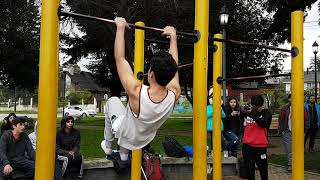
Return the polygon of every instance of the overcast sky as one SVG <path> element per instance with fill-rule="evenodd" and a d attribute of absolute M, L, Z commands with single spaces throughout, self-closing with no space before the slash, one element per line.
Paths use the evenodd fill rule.
<path fill-rule="evenodd" d="M 318 5 L 320 1 L 320 0 L 317 1 L 317 2 L 313 4 L 311 10 L 307 11 L 308 15 L 305 20 L 304 27 L 304 69 L 308 68 L 310 64 L 310 58 L 315 56 L 314 55 L 312 49 L 312 44 L 313 44 L 315 40 L 320 46 L 320 27 L 318 24 L 319 20 L 319 16 Z M 291 58 L 288 58 L 284 63 L 284 70 L 290 70 L 291 68 Z M 291 49 L 291 44 L 287 44 L 283 46 L 290 49 Z M 319 51 L 318 56 L 320 55 Z M 320 47 L 319 50 L 320 52 Z"/>

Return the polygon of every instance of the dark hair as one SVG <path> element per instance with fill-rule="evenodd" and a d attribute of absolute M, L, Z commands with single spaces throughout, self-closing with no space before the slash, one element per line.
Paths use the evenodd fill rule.
<path fill-rule="evenodd" d="M 153 71 L 155 75 L 156 82 L 160 85 L 162 86 L 166 86 L 174 77 L 178 69 L 178 67 L 175 61 L 170 53 L 163 51 L 159 51 L 161 52 L 156 53 L 151 60 L 150 65 L 150 71 Z"/>
<path fill-rule="evenodd" d="M 72 120 L 73 124 L 74 122 L 74 118 L 71 116 L 64 116 L 62 120 L 61 121 L 61 125 L 60 123 L 61 127 L 61 131 L 64 131 L 65 126 L 66 128 L 66 123 L 68 120 Z"/>
<path fill-rule="evenodd" d="M 24 118 L 14 118 L 16 119 L 12 120 L 12 125 L 16 125 L 15 126 L 20 123 L 25 123 L 26 121 L 26 119 Z"/>
<path fill-rule="evenodd" d="M 309 100 L 310 98 L 310 97 L 314 96 L 315 98 L 315 94 L 311 94 L 310 96 L 309 94 Z"/>
<path fill-rule="evenodd" d="M 234 109 L 234 110 L 239 111 L 239 105 L 237 99 L 234 97 L 229 97 L 225 106 L 225 109 L 228 114 L 232 112 L 233 110 L 230 105 L 231 104 L 229 104 L 231 100 L 235 100 L 236 101 L 236 105 Z"/>
<path fill-rule="evenodd" d="M 264 102 L 264 100 L 262 96 L 260 95 L 254 95 L 256 96 L 252 96 L 251 99 L 251 105 L 260 107 L 263 106 Z"/>
<path fill-rule="evenodd" d="M 16 119 L 16 114 L 14 113 L 9 113 L 7 117 L 9 118 L 10 116 L 14 116 Z"/>

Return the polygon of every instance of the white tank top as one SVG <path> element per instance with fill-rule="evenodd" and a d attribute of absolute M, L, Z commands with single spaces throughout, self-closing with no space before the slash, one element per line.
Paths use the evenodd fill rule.
<path fill-rule="evenodd" d="M 156 132 L 170 115 L 172 112 L 175 105 L 175 95 L 172 91 L 168 90 L 166 97 L 162 101 L 158 102 L 154 102 L 150 99 L 148 91 L 149 86 L 142 85 L 140 92 L 139 106 L 139 114 L 135 115 L 131 110 L 129 103 L 126 108 L 121 124 L 115 135 L 118 140 L 119 145 L 130 150 L 140 149 L 148 144 L 153 140 L 156 135 Z"/>

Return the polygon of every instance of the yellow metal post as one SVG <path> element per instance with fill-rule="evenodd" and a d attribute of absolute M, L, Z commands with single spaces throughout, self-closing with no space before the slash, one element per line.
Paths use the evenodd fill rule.
<path fill-rule="evenodd" d="M 58 10 L 59 4 L 59 0 L 44 0 L 42 3 L 41 28 L 40 39 L 40 50 L 39 95 L 38 93 L 39 98 L 38 105 L 39 103 L 38 120 L 37 145 L 36 152 L 36 165 L 35 180 L 53 180 L 54 178 L 55 161 L 56 131 L 57 110 L 58 88 L 58 59 L 59 29 Z"/>
<path fill-rule="evenodd" d="M 292 168 L 293 166 L 292 175 L 292 180 L 304 180 L 304 119 L 304 87 L 303 52 L 303 33 L 304 11 L 295 11 L 291 13 L 291 38 L 292 48 L 297 48 L 299 54 L 295 57 L 292 57 L 292 69 L 291 67 L 292 75 L 292 124 L 293 122 L 292 129 Z"/>
<path fill-rule="evenodd" d="M 215 41 L 214 44 L 217 48 L 218 49 L 214 52 L 213 65 L 213 118 L 213 135 L 213 139 L 212 137 L 214 150 L 213 159 L 213 179 L 218 180 L 222 179 L 222 169 L 221 148 L 221 84 L 217 84 L 217 78 L 222 76 L 222 43 L 220 42 Z M 222 39 L 222 34 L 217 34 L 213 37 Z"/>
<path fill-rule="evenodd" d="M 135 29 L 135 39 L 134 58 L 134 75 L 139 81 L 138 77 L 138 73 L 142 74 L 143 76 L 144 68 L 144 30 Z M 134 150 L 132 154 L 132 161 L 131 176 L 131 180 L 141 180 L 141 163 L 142 153 L 141 149 L 139 150 Z M 136 22 L 135 25 L 141 26 L 145 26 L 143 22 Z M 141 83 L 143 82 L 143 79 L 140 79 Z"/>
<path fill-rule="evenodd" d="M 194 50 L 194 64 L 193 91 L 193 143 L 193 180 L 200 180 L 207 179 L 207 163 L 206 148 L 207 142 L 206 119 L 207 91 L 207 80 L 208 40 L 208 30 L 209 0 L 195 0 L 195 30 L 197 30 L 201 33 L 201 37 L 199 41 L 195 43 Z"/>

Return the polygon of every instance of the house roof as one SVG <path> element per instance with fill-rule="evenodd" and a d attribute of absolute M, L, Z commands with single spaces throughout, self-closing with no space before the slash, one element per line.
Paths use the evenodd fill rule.
<path fill-rule="evenodd" d="M 66 72 L 67 74 L 71 79 L 72 84 L 76 85 L 77 86 L 81 89 L 88 90 L 88 91 L 103 92 L 109 92 L 109 89 L 101 87 L 101 86 L 96 83 L 94 78 L 91 73 L 83 71 L 79 72 L 81 73 L 77 73 L 73 74 L 73 75 L 68 72 Z"/>
<path fill-rule="evenodd" d="M 314 82 L 315 80 L 315 72 L 313 71 L 305 71 L 304 74 L 304 82 Z M 283 83 L 291 83 L 291 77 L 287 77 L 283 79 Z M 320 71 L 317 71 L 317 81 L 320 82 Z"/>

